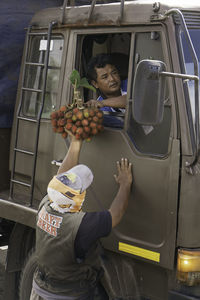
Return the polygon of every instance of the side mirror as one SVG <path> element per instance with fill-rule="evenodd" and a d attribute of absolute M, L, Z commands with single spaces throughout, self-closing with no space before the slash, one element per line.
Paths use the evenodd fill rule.
<path fill-rule="evenodd" d="M 159 76 L 159 73 L 165 72 L 166 68 L 165 64 L 161 61 L 151 60 L 141 60 L 137 66 L 136 71 L 135 77 L 133 85 L 133 103 L 132 107 L 133 111 L 133 116 L 137 123 L 144 125 L 156 125 L 162 122 L 163 116 L 164 106 L 165 84 L 165 76 Z"/>

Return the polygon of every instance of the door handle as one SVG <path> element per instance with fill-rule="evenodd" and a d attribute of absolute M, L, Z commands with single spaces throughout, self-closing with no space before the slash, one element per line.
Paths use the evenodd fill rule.
<path fill-rule="evenodd" d="M 63 160 L 58 160 L 60 161 L 54 160 L 52 161 L 51 162 L 52 165 L 61 166 Z"/>

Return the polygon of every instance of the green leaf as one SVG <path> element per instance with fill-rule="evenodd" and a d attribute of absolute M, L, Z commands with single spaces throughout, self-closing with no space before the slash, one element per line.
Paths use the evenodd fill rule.
<path fill-rule="evenodd" d="M 73 86 L 75 86 L 77 89 L 80 85 L 80 81 L 81 81 L 79 72 L 77 70 L 73 70 L 70 76 L 70 80 Z"/>
<path fill-rule="evenodd" d="M 93 91 L 96 92 L 96 89 L 91 85 L 89 83 L 85 77 L 81 79 L 80 82 L 80 86 L 84 87 Z"/>

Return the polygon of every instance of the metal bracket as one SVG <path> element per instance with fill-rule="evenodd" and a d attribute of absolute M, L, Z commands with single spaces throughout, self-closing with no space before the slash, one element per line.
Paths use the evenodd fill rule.
<path fill-rule="evenodd" d="M 160 2 L 155 2 L 153 5 L 153 10 L 154 12 L 158 12 L 160 9 Z"/>
<path fill-rule="evenodd" d="M 89 24 L 91 20 L 94 9 L 96 4 L 96 0 L 92 0 L 91 6 L 89 11 L 88 16 L 87 24 Z M 125 0 L 121 0 L 120 11 L 120 15 L 118 20 L 120 24 L 122 22 L 124 15 L 124 4 Z"/>
<path fill-rule="evenodd" d="M 67 7 L 70 2 L 70 0 L 64 0 L 62 8 L 61 23 L 62 24 L 64 24 L 65 12 L 66 5 Z"/>

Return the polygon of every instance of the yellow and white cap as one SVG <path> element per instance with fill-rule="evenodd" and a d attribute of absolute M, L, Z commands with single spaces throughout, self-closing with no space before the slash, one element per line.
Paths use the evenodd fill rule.
<path fill-rule="evenodd" d="M 49 183 L 47 190 L 48 196 L 51 203 L 50 206 L 55 210 L 61 213 L 72 212 L 76 212 L 80 211 L 84 201 L 85 200 L 86 190 L 89 187 L 93 180 L 93 174 L 91 170 L 86 166 L 81 164 L 72 168 L 66 172 L 59 174 L 53 177 L 53 178 Z"/>

